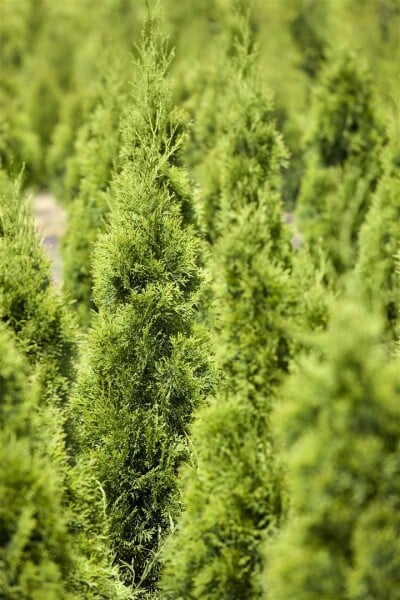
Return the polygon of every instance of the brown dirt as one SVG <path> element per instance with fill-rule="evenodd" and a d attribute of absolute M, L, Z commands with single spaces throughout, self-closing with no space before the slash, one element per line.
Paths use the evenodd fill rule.
<path fill-rule="evenodd" d="M 53 281 L 60 286 L 62 282 L 62 264 L 60 252 L 60 242 L 66 228 L 66 217 L 65 212 L 52 195 L 48 193 L 43 192 L 35 195 L 32 200 L 33 204 L 33 211 L 38 232 L 43 241 L 43 246 L 51 261 Z"/>

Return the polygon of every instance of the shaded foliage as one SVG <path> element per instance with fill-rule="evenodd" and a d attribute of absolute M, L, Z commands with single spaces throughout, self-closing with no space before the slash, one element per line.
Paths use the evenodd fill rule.
<path fill-rule="evenodd" d="M 33 220 L 28 202 L 21 192 L 19 180 L 13 183 L 2 170 L 0 176 L 0 319 L 12 329 L 16 335 L 21 352 L 26 355 L 31 365 L 39 370 L 43 399 L 56 396 L 61 403 L 66 401 L 73 374 L 73 360 L 76 344 L 73 324 L 63 303 L 62 297 L 52 285 L 48 260 L 45 256 L 34 228 Z"/>
<path fill-rule="evenodd" d="M 308 164 L 302 181 L 296 214 L 301 229 L 314 254 L 324 251 L 331 270 L 330 279 L 334 282 L 354 266 L 357 256 L 359 231 L 371 203 L 371 195 L 381 174 L 380 156 L 385 140 L 385 134 L 375 104 L 372 82 L 369 74 L 358 63 L 352 55 L 342 53 L 334 57 L 326 66 L 321 76 L 321 80 L 315 92 L 312 113 L 313 120 L 308 138 L 309 150 Z"/>
<path fill-rule="evenodd" d="M 400 241 L 400 179 L 399 175 L 400 161 L 400 151 L 397 134 L 394 132 L 385 153 L 383 164 L 383 174 L 372 200 L 371 205 L 360 233 L 360 245 L 359 256 L 356 268 L 356 273 L 359 277 L 369 304 L 375 305 L 375 309 L 383 312 L 391 337 L 395 340 L 399 338 L 400 298 L 399 290 L 400 286 L 400 281 L 396 271 L 395 258 Z"/>
<path fill-rule="evenodd" d="M 236 49 L 238 58 L 232 58 L 231 68 L 237 67 L 232 84 L 226 132 L 219 141 L 219 179 L 221 187 L 209 232 L 214 232 L 213 262 L 216 323 L 215 342 L 217 361 L 223 370 L 225 381 L 217 395 L 197 413 L 192 429 L 192 462 L 183 469 L 181 477 L 184 511 L 165 548 L 162 587 L 168 598 L 192 599 L 259 598 L 261 593 L 258 577 L 262 562 L 261 541 L 264 535 L 274 535 L 282 517 L 283 476 L 279 458 L 275 453 L 274 435 L 270 428 L 270 415 L 278 387 L 288 368 L 291 349 L 289 326 L 296 310 L 294 290 L 290 280 L 290 243 L 282 219 L 280 198 L 276 191 L 284 152 L 284 147 L 266 110 L 260 90 L 254 85 L 253 56 L 246 22 L 239 16 L 243 30 Z"/>
<path fill-rule="evenodd" d="M 289 468 L 288 484 L 292 508 L 287 524 L 279 539 L 268 548 L 269 567 L 265 578 L 270 599 L 279 600 L 294 596 L 300 600 L 341 598 L 354 600 L 363 598 L 398 597 L 400 591 L 398 578 L 399 562 L 398 542 L 399 538 L 399 426 L 397 417 L 400 391 L 398 374 L 399 361 L 391 364 L 381 344 L 382 324 L 358 303 L 346 301 L 338 307 L 329 329 L 316 346 L 314 352 L 291 377 L 277 420 L 280 434 L 286 445 Z"/>

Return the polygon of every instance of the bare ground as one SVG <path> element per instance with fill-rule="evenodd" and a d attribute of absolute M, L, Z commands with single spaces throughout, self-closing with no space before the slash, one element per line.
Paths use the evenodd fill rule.
<path fill-rule="evenodd" d="M 57 285 L 61 285 L 62 279 L 62 264 L 60 252 L 60 242 L 66 228 L 66 215 L 64 210 L 50 193 L 44 192 L 35 195 L 32 200 L 33 204 L 33 211 L 38 232 L 43 242 L 43 246 L 51 261 L 52 275 L 54 281 Z"/>

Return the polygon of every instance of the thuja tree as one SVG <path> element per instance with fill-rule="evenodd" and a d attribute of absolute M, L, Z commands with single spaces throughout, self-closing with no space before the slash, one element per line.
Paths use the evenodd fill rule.
<path fill-rule="evenodd" d="M 329 28 L 330 0 L 311 0 L 311 2 L 302 0 L 295 0 L 293 7 L 293 14 L 289 25 L 291 35 L 295 45 L 299 51 L 300 57 L 299 65 L 309 77 L 315 78 L 320 70 L 326 57 Z"/>
<path fill-rule="evenodd" d="M 40 444 L 39 419 L 35 399 L 35 392 L 28 382 L 29 370 L 17 352 L 11 332 L 2 324 L 0 331 L 0 447 L 2 459 L 0 466 L 0 487 L 2 500 L 0 508 L 0 596 L 9 600 L 42 598 L 46 600 L 74 598 L 70 575 L 74 568 L 75 557 L 67 525 L 66 512 L 62 504 L 62 483 L 46 452 L 46 446 Z M 55 444 L 49 434 L 48 443 Z"/>
<path fill-rule="evenodd" d="M 14 173 L 18 173 L 24 163 L 27 164 L 26 175 L 28 180 L 40 161 L 40 145 L 38 136 L 32 131 L 27 113 L 23 108 L 22 98 L 24 87 L 22 74 L 25 68 L 26 60 L 32 47 L 32 42 L 37 37 L 33 26 L 35 22 L 34 13 L 35 9 L 32 0 L 22 0 L 17 3 L 7 0 L 3 0 L 1 4 L 0 39 L 1 72 L 0 85 L 0 103 L 1 107 L 0 122 L 0 161 L 2 166 Z"/>
<path fill-rule="evenodd" d="M 258 578 L 262 563 L 262 539 L 275 534 L 283 515 L 283 475 L 270 425 L 270 416 L 279 386 L 288 369 L 292 344 L 290 328 L 296 309 L 295 295 L 290 276 L 290 243 L 283 223 L 280 197 L 274 190 L 283 148 L 272 122 L 265 123 L 265 107 L 255 81 L 252 69 L 237 70 L 237 85 L 230 101 L 229 121 L 231 128 L 223 145 L 225 152 L 221 157 L 221 180 L 223 184 L 220 201 L 214 269 L 217 357 L 225 375 L 225 381 L 219 393 L 197 413 L 192 430 L 192 463 L 183 469 L 181 480 L 184 509 L 176 529 L 165 546 L 162 585 L 167 598 L 175 599 L 242 599 L 259 598 L 261 593 Z M 257 132 L 260 125 L 267 138 Z M 241 60 L 250 59 L 244 52 Z"/>
<path fill-rule="evenodd" d="M 399 278 L 396 272 L 395 257 L 400 239 L 400 178 L 399 174 L 400 160 L 400 152 L 396 144 L 398 140 L 394 131 L 393 136 L 384 154 L 383 174 L 373 198 L 370 209 L 360 233 L 360 244 L 359 257 L 356 267 L 356 273 L 359 277 L 361 285 L 369 302 L 384 313 L 388 331 L 394 340 L 398 339 L 400 332 L 399 328 L 400 310 Z"/>
<path fill-rule="evenodd" d="M 144 592 L 153 588 L 157 579 L 159 567 L 158 551 L 160 543 L 176 518 L 179 504 L 176 476 L 178 466 L 187 453 L 187 429 L 193 409 L 199 404 L 210 385 L 211 377 L 202 333 L 196 325 L 196 311 L 202 295 L 203 277 L 199 267 L 200 243 L 195 233 L 190 187 L 180 159 L 186 129 L 181 115 L 173 106 L 167 73 L 171 58 L 166 42 L 157 32 L 155 21 L 149 19 L 144 30 L 137 63 L 138 68 L 122 128 L 121 171 L 112 184 L 112 208 L 108 232 L 98 241 L 94 263 L 94 296 L 98 312 L 90 329 L 74 406 L 78 444 L 82 455 L 92 462 L 94 473 L 104 490 L 110 523 L 111 539 L 116 558 L 125 577 Z"/>
<path fill-rule="evenodd" d="M 318 254 L 322 248 L 331 266 L 331 278 L 334 280 L 354 266 L 357 255 L 359 229 L 369 208 L 372 193 L 380 175 L 380 164 L 379 157 L 385 137 L 378 113 L 370 75 L 349 53 L 340 53 L 327 62 L 315 91 L 312 109 L 312 120 L 307 142 L 309 147 L 306 170 L 302 181 L 297 210 L 299 226 L 314 253 Z"/>
<path fill-rule="evenodd" d="M 75 346 L 74 327 L 63 304 L 61 297 L 52 286 L 48 261 L 44 255 L 34 228 L 33 220 L 27 200 L 21 193 L 19 180 L 11 182 L 4 171 L 0 171 L 0 319 L 15 332 L 21 352 L 26 355 L 31 365 L 39 370 L 43 399 L 56 395 L 60 401 L 64 402 L 68 394 L 73 369 L 72 362 Z"/>
<path fill-rule="evenodd" d="M 58 199 L 68 203 L 71 199 L 68 188 L 68 162 L 75 152 L 74 146 L 80 130 L 85 124 L 96 107 L 98 100 L 98 84 L 100 79 L 104 83 L 105 64 L 110 69 L 115 68 L 115 82 L 118 88 L 127 78 L 127 72 L 122 72 L 116 65 L 115 57 L 118 56 L 120 63 L 130 64 L 130 53 L 133 42 L 138 36 L 142 19 L 143 6 L 139 3 L 122 0 L 109 0 L 97 5 L 94 12 L 92 0 L 83 0 L 67 7 L 70 29 L 79 33 L 73 43 L 67 38 L 67 53 L 71 47 L 76 51 L 66 63 L 72 63 L 72 75 L 67 88 L 60 102 L 58 119 L 52 134 L 47 156 L 47 166 L 52 189 Z M 57 23 L 65 21 L 65 16 L 58 7 L 58 13 L 54 14 Z M 118 74 L 121 79 L 117 82 Z M 61 38 L 65 38 L 64 31 Z"/>
<path fill-rule="evenodd" d="M 300 318 L 296 325 L 296 332 L 294 336 L 296 340 L 294 354 L 300 351 L 304 351 L 309 345 L 310 332 L 324 330 L 328 325 L 332 306 L 337 293 L 332 285 L 328 283 L 328 269 L 322 252 L 319 258 L 311 255 L 308 246 L 304 244 L 293 253 L 293 267 L 291 276 L 294 286 L 301 290 L 298 298 Z M 298 233 L 296 231 L 291 239 L 296 243 Z"/>
<path fill-rule="evenodd" d="M 329 600 L 333 598 L 352 600 L 399 597 L 400 543 L 399 495 L 400 489 L 398 408 L 400 399 L 399 360 L 391 365 L 382 343 L 382 323 L 358 302 L 345 302 L 341 300 L 328 332 L 321 336 L 312 353 L 292 376 L 276 419 L 278 429 L 286 446 L 288 469 L 288 487 L 292 508 L 290 516 L 280 538 L 268 549 L 269 565 L 266 580 L 271 600 L 285 600 L 292 597 L 301 600 Z"/>
<path fill-rule="evenodd" d="M 92 298 L 92 254 L 95 242 L 99 235 L 104 230 L 109 208 L 109 198 L 108 191 L 113 170 L 117 168 L 120 138 L 119 122 L 125 98 L 123 91 L 124 79 L 119 77 L 121 71 L 114 60 L 113 68 L 108 69 L 106 76 L 102 79 L 97 106 L 79 132 L 75 145 L 75 152 L 69 163 L 66 179 L 66 187 L 72 186 L 71 193 L 74 199 L 68 205 L 68 227 L 63 242 L 64 289 L 74 301 L 72 305 L 76 312 L 80 326 L 88 327 L 91 311 L 95 308 Z M 67 180 L 76 181 L 76 190 Z"/>
<path fill-rule="evenodd" d="M 103 505 L 101 491 L 86 465 L 76 461 L 73 468 L 70 448 L 66 447 L 66 439 L 70 440 L 68 421 L 68 398 L 73 374 L 71 364 L 75 347 L 73 327 L 60 297 L 51 285 L 49 267 L 37 240 L 28 206 L 21 195 L 18 182 L 12 183 L 2 171 L 0 178 L 0 313 L 3 327 L 7 328 L 26 364 L 21 367 L 21 380 L 34 380 L 34 389 L 21 392 L 22 397 L 8 397 L 4 417 L 5 429 L 3 461 L 7 514 L 10 521 L 5 539 L 5 573 L 9 573 L 10 598 L 115 598 L 124 598 L 128 596 L 111 565 L 110 553 L 104 540 L 108 525 L 103 516 Z M 14 350 L 10 349 L 10 365 L 14 360 Z M 16 357 L 15 362 L 18 372 L 21 360 Z M 14 426 L 21 429 L 22 440 Z M 60 524 L 53 524 L 56 517 Z"/>
<path fill-rule="evenodd" d="M 93 514 L 95 507 L 102 511 L 100 490 L 97 494 L 95 483 L 88 478 L 88 471 L 70 469 L 64 443 L 64 417 L 58 408 L 43 404 L 40 387 L 32 376 L 31 367 L 17 352 L 15 334 L 2 323 L 0 329 L 0 448 L 2 459 L 0 467 L 0 488 L 2 500 L 0 510 L 0 596 L 12 600 L 37 600 L 82 599 L 99 600 L 103 598 L 127 599 L 131 594 L 118 580 L 117 574 L 111 566 L 111 555 L 104 543 L 104 533 L 97 529 L 96 537 L 85 539 L 77 533 L 84 520 L 89 503 Z M 84 501 L 76 503 L 77 498 Z"/>
<path fill-rule="evenodd" d="M 198 413 L 192 430 L 193 464 L 186 467 L 182 474 L 184 512 L 174 533 L 165 548 L 165 566 L 162 586 L 169 599 L 203 599 L 260 598 L 258 577 L 262 562 L 262 538 L 276 533 L 284 513 L 282 471 L 270 426 L 270 415 L 278 387 L 288 368 L 291 341 L 288 329 L 294 310 L 294 292 L 288 272 L 274 255 L 270 216 L 267 205 L 259 208 L 247 207 L 240 212 L 230 234 L 222 237 L 218 247 L 224 270 L 221 274 L 220 303 L 221 319 L 218 341 L 221 362 L 227 375 L 226 388 Z"/>
<path fill-rule="evenodd" d="M 246 10 L 240 7 L 228 21 L 228 31 L 221 44 L 225 54 L 216 46 L 221 55 L 220 60 L 224 65 L 222 78 L 219 70 L 212 73 L 211 85 L 207 84 L 204 92 L 195 94 L 195 137 L 191 147 L 194 152 L 195 168 L 202 190 L 201 199 L 203 221 L 207 238 L 212 245 L 219 236 L 219 214 L 221 210 L 227 212 L 222 204 L 228 204 L 233 214 L 236 208 L 236 198 L 257 204 L 258 184 L 263 179 L 268 181 L 270 189 L 279 190 L 282 184 L 280 177 L 281 171 L 286 162 L 287 154 L 282 141 L 276 130 L 272 115 L 272 104 L 269 96 L 256 82 L 256 70 L 257 52 L 255 38 Z M 237 97 L 246 102 L 239 119 Z M 227 170 L 224 164 L 226 160 L 232 160 L 232 168 Z M 251 79 L 253 92 L 248 94 Z M 200 79 L 200 91 L 204 88 Z M 202 155 L 196 159 L 196 153 Z"/>

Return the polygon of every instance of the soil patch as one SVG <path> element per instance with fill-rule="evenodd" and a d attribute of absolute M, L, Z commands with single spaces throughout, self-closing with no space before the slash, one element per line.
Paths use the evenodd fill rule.
<path fill-rule="evenodd" d="M 44 192 L 35 195 L 32 200 L 33 204 L 33 211 L 38 232 L 42 240 L 43 246 L 51 261 L 52 276 L 55 283 L 60 286 L 62 282 L 62 264 L 60 252 L 60 247 L 61 239 L 66 229 L 66 215 L 64 210 L 50 193 Z"/>

